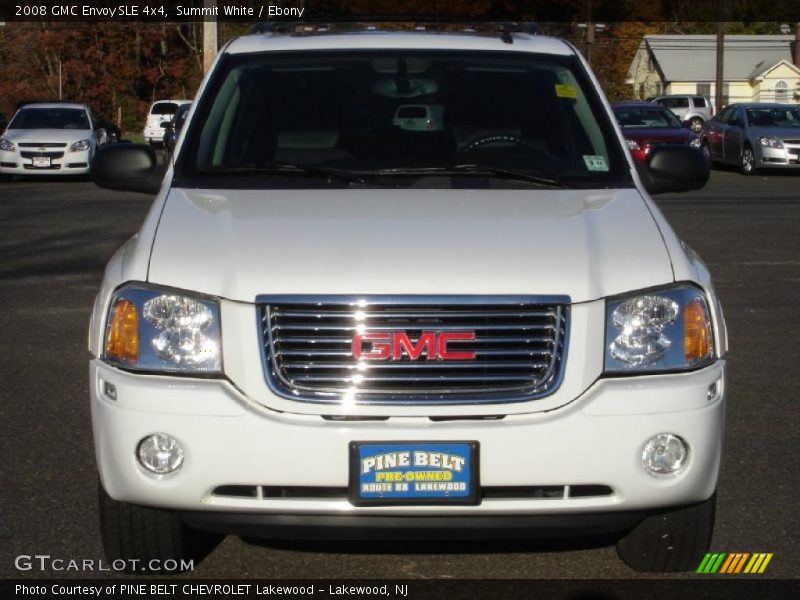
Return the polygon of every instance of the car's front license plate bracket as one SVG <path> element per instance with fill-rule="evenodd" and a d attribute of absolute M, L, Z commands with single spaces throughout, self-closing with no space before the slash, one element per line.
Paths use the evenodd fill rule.
<path fill-rule="evenodd" d="M 360 506 L 439 504 L 475 505 L 480 503 L 479 472 L 479 443 L 475 441 L 404 441 L 376 442 L 355 441 L 350 443 L 350 465 L 349 498 L 352 504 Z"/>

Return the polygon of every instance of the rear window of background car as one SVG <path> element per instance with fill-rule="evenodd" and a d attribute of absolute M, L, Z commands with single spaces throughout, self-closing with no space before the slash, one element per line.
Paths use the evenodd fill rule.
<path fill-rule="evenodd" d="M 175 113 L 178 107 L 178 105 L 174 103 L 164 102 L 166 103 L 157 103 L 153 105 L 151 109 L 150 114 L 161 115 L 166 114 L 171 115 Z"/>

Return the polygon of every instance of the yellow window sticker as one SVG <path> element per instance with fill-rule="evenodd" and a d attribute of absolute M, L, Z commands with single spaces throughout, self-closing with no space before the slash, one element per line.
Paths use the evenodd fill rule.
<path fill-rule="evenodd" d="M 575 87 L 571 85 L 565 84 L 556 84 L 555 87 L 556 95 L 561 98 L 577 99 L 577 91 Z"/>

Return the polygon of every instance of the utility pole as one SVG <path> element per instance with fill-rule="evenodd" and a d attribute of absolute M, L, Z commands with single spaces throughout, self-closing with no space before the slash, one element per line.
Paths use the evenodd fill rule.
<path fill-rule="evenodd" d="M 715 94 L 715 113 L 718 114 L 722 107 L 723 100 L 724 70 L 724 0 L 716 0 L 717 8 L 717 16 L 716 55 L 716 71 Z"/>
<path fill-rule="evenodd" d="M 588 64 L 591 66 L 592 58 L 592 46 L 595 40 L 595 34 L 603 32 L 606 28 L 605 24 L 592 22 L 592 0 L 587 0 L 586 7 L 586 23 L 577 23 L 576 26 L 580 29 L 585 29 L 584 40 L 584 56 Z"/>
<path fill-rule="evenodd" d="M 585 56 L 588 64 L 591 66 L 591 47 L 594 42 L 594 24 L 592 23 L 591 10 L 592 0 L 587 0 L 586 34 L 585 39 Z"/>
<path fill-rule="evenodd" d="M 204 16 L 203 25 L 203 50 L 202 54 L 203 60 L 203 70 L 204 74 L 208 72 L 216 55 L 218 46 L 217 35 L 217 20 L 216 16 Z M 210 10 L 216 8 L 216 0 L 203 0 L 203 7 Z M 214 10 L 213 13 L 217 12 Z"/>
<path fill-rule="evenodd" d="M 794 59 L 794 65 L 800 69 L 800 22 L 795 22 L 795 36 Z"/>
<path fill-rule="evenodd" d="M 58 90 L 59 100 L 62 100 L 62 62 L 60 58 L 59 57 L 58 64 Z"/>

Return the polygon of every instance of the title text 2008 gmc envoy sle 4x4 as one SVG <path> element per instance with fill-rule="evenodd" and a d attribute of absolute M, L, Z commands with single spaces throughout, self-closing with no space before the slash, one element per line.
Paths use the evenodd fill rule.
<path fill-rule="evenodd" d="M 100 513 L 105 551 L 110 559 L 186 558 L 208 552 L 221 534 L 320 539 L 530 537 L 619 533 L 618 554 L 633 569 L 663 571 L 694 569 L 710 543 L 723 429 L 726 334 L 721 310 L 704 263 L 674 233 L 648 194 L 702 188 L 709 168 L 701 152 L 689 147 L 657 147 L 637 172 L 597 82 L 574 47 L 558 39 L 507 29 L 501 32 L 377 31 L 255 34 L 226 45 L 202 85 L 162 182 L 151 148 L 117 144 L 99 151 L 92 168 L 99 186 L 158 193 L 141 230 L 110 259 L 90 326 L 92 419 L 100 481 Z"/>

